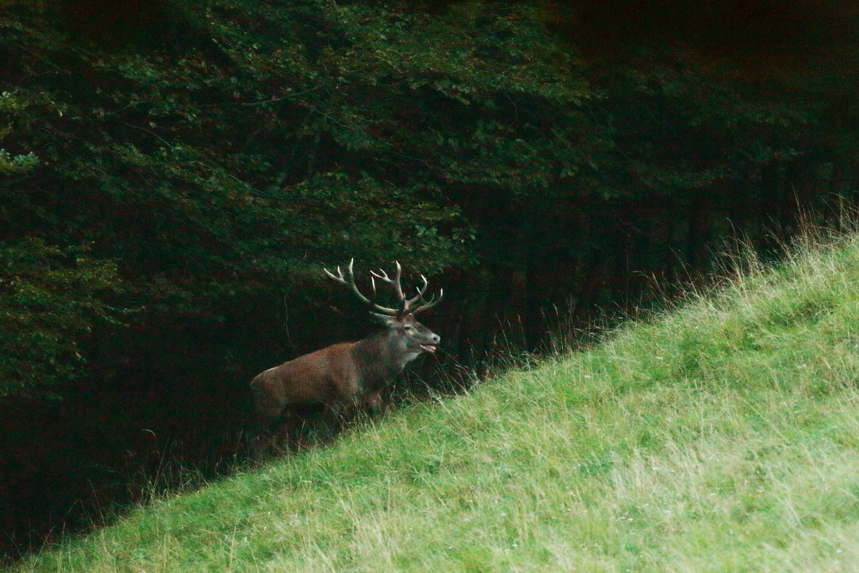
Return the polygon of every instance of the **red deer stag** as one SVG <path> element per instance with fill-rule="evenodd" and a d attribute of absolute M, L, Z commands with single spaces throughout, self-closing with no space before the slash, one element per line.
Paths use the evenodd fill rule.
<path fill-rule="evenodd" d="M 413 298 L 406 298 L 401 285 L 401 266 L 396 262 L 396 276 L 392 279 L 383 271 L 371 272 L 372 298 L 365 297 L 355 285 L 352 259 L 345 276 L 338 266 L 336 276 L 324 268 L 328 277 L 350 288 L 359 299 L 373 310 L 372 314 L 384 324 L 386 330 L 359 341 L 336 344 L 299 357 L 262 372 L 250 382 L 255 406 L 255 429 L 261 434 L 273 426 L 284 423 L 284 414 L 293 405 L 323 403 L 327 415 L 336 417 L 344 411 L 362 402 L 378 402 L 378 393 L 415 358 L 425 352 L 434 352 L 441 338 L 418 322 L 413 316 L 434 306 L 443 298 L 443 290 L 428 301 L 423 297 L 429 283 L 422 274 L 423 285 Z M 400 308 L 383 307 L 375 302 L 376 294 L 375 278 L 394 288 Z M 257 437 L 253 436 L 252 450 L 257 454 Z"/>

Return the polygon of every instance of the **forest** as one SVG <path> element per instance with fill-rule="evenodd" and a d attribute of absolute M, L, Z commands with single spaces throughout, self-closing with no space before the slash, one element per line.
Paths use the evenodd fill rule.
<path fill-rule="evenodd" d="M 158 475 L 169 489 L 171 460 L 209 474 L 224 472 L 244 456 L 239 437 L 248 408 L 248 381 L 265 368 L 335 342 L 359 338 L 375 328 L 365 309 L 321 272 L 354 260 L 358 281 L 369 281 L 369 271 L 401 262 L 410 285 L 423 273 L 446 299 L 422 320 L 442 337 L 441 353 L 422 363 L 411 390 L 443 386 L 497 352 L 545 352 L 553 328 L 586 329 L 653 307 L 709 276 L 726 246 L 741 237 L 771 260 L 803 220 L 825 225 L 857 204 L 859 8 L 848 2 L 804 0 L 706 3 L 566 0 L 254 0 L 61 1 L 0 0 L 0 416 L 4 435 L 0 447 L 0 549 L 10 555 L 100 521 L 99 509 L 140 500 L 142 476 Z"/>

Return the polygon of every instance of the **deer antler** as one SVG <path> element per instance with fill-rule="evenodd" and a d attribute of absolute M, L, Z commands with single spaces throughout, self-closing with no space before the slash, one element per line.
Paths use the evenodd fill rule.
<path fill-rule="evenodd" d="M 323 269 L 328 277 L 351 288 L 361 301 L 369 305 L 375 310 L 390 316 L 401 317 L 428 309 L 440 302 L 443 297 L 443 288 L 436 300 L 435 295 L 427 302 L 423 296 L 428 286 L 428 280 L 420 274 L 424 286 L 420 287 L 416 296 L 410 299 L 406 299 L 401 284 L 402 269 L 400 264 L 395 261 L 397 271 L 395 278 L 390 278 L 384 270 L 370 271 L 373 294 L 373 298 L 369 299 L 360 292 L 355 283 L 353 269 L 354 257 L 350 262 L 345 278 L 338 265 L 336 276 L 327 270 Z M 401 305 L 401 309 L 394 309 L 380 306 L 374 302 L 376 295 L 376 288 L 375 281 L 376 277 L 393 288 Z M 414 308 L 411 306 L 418 303 Z"/>
<path fill-rule="evenodd" d="M 418 294 L 407 301 L 405 306 L 407 309 L 416 302 L 421 302 L 418 306 L 411 310 L 411 314 L 415 314 L 431 308 L 439 303 L 443 297 L 443 289 L 440 289 L 438 298 L 433 294 L 430 300 L 428 302 L 422 297 L 428 285 L 427 279 L 422 275 L 420 275 L 423 282 L 424 283 L 422 288 L 418 288 Z"/>
<path fill-rule="evenodd" d="M 347 268 L 347 274 L 346 278 L 338 265 L 337 269 L 337 277 L 326 269 L 323 269 L 326 275 L 330 278 L 338 282 L 351 288 L 351 289 L 361 301 L 370 306 L 375 310 L 390 316 L 399 316 L 399 310 L 380 306 L 363 295 L 355 284 L 353 269 L 354 257 Z M 376 293 L 375 282 L 372 280 L 373 298 L 375 299 Z"/>

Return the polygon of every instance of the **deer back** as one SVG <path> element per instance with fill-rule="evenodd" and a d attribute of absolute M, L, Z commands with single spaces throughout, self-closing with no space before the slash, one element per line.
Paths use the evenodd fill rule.
<path fill-rule="evenodd" d="M 263 418 L 277 418 L 287 405 L 317 403 L 334 404 L 347 401 L 360 394 L 359 375 L 358 369 L 352 357 L 352 347 L 357 343 L 341 343 L 304 355 L 262 372 L 251 381 L 252 392 L 257 411 Z"/>

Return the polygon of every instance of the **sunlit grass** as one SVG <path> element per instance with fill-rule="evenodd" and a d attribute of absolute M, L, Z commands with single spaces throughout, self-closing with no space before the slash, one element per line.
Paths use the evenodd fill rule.
<path fill-rule="evenodd" d="M 277 460 L 259 470 L 229 478 L 197 492 L 160 501 L 131 514 L 116 525 L 52 548 L 16 567 L 21 571 L 141 572 L 206 571 L 463 571 L 855 571 L 859 556 L 859 240 L 855 235 L 832 240 L 826 248 L 801 243 L 775 272 L 746 259 L 747 273 L 715 293 L 697 296 L 673 312 L 622 329 L 591 350 L 545 360 L 536 367 L 511 372 L 460 396 L 427 401 L 350 430 L 332 446 Z"/>

